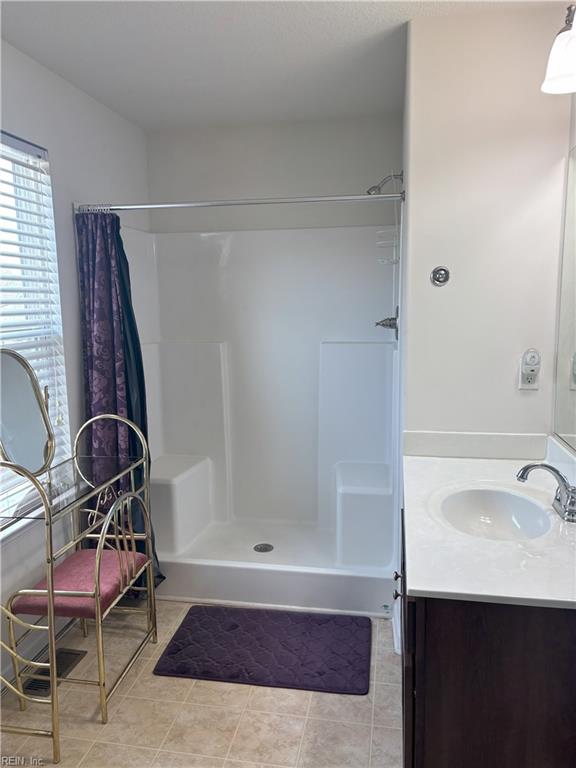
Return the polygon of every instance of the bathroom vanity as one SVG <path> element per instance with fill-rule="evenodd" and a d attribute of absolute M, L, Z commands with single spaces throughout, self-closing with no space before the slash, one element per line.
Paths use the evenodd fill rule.
<path fill-rule="evenodd" d="M 564 522 L 551 507 L 557 483 L 543 472 L 534 472 L 525 486 L 514 480 L 524 461 L 406 457 L 405 462 L 405 501 L 402 573 L 397 575 L 403 608 L 404 638 L 404 696 L 405 768 L 574 768 L 576 761 L 576 524 Z"/>

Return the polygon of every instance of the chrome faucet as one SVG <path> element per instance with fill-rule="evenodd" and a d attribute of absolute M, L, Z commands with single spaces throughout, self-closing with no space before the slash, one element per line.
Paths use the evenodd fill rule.
<path fill-rule="evenodd" d="M 558 482 L 558 486 L 552 506 L 564 521 L 576 523 L 576 486 L 572 486 L 564 475 L 557 469 L 553 466 L 545 463 L 531 463 L 524 466 L 517 474 L 517 480 L 521 482 L 526 482 L 530 473 L 535 469 L 541 469 L 551 473 Z"/>

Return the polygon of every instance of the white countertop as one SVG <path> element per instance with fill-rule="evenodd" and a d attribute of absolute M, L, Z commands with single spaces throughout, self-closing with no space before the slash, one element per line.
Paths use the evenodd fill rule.
<path fill-rule="evenodd" d="M 528 460 L 459 459 L 406 456 L 404 460 L 406 574 L 407 595 L 553 607 L 576 608 L 576 523 L 565 523 L 550 507 L 552 524 L 545 536 L 523 541 L 498 541 L 479 538 L 458 531 L 435 513 L 437 499 L 447 491 L 473 487 L 494 487 L 521 493 L 549 506 L 552 502 L 556 488 L 554 478 L 542 471 L 534 471 L 524 485 L 515 480 L 516 473 Z"/>

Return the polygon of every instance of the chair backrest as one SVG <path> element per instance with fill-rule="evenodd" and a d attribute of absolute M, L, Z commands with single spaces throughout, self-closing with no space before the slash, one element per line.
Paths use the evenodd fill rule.
<path fill-rule="evenodd" d="M 150 515 L 147 505 L 138 493 L 128 492 L 118 497 L 104 517 L 98 539 L 96 558 L 95 587 L 99 597 L 99 590 L 102 555 L 105 549 L 112 550 L 117 553 L 121 578 L 121 588 L 125 589 L 134 578 L 137 572 L 135 555 L 137 551 L 137 541 L 145 541 L 145 552 L 147 559 L 152 559 L 152 548 Z M 133 517 L 135 508 L 141 514 L 144 524 L 144 533 L 134 533 Z"/>

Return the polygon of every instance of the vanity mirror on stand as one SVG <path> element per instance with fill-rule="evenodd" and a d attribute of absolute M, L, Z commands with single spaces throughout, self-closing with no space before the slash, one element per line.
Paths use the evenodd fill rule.
<path fill-rule="evenodd" d="M 41 389 L 33 369 L 22 355 L 10 349 L 1 349 L 0 354 L 0 456 L 3 461 L 19 465 L 26 468 L 34 475 L 40 474 L 49 468 L 53 460 L 55 452 L 55 439 L 48 412 L 48 388 Z"/>
<path fill-rule="evenodd" d="M 44 527 L 44 548 L 30 564 L 30 570 L 38 569 L 40 561 L 45 563 L 44 577 L 35 583 L 19 585 L 0 608 L 7 625 L 7 639 L 0 640 L 2 650 L 12 668 L 12 676 L 0 675 L 5 696 L 16 696 L 20 712 L 12 709 L 8 718 L 2 712 L 1 730 L 16 734 L 45 736 L 52 739 L 54 763 L 60 761 L 60 721 L 58 689 L 61 682 L 89 685 L 98 701 L 102 723 L 107 723 L 109 700 L 149 641 L 157 641 L 151 525 L 149 511 L 149 456 L 147 443 L 140 429 L 129 420 L 114 414 L 102 414 L 86 421 L 77 433 L 71 457 L 54 463 L 56 444 L 47 406 L 49 393 L 41 388 L 34 371 L 26 359 L 13 350 L 0 349 L 0 410 L 0 530 L 15 525 Z M 137 645 L 114 682 L 105 677 L 104 622 L 112 613 L 121 611 L 143 615 Z M 58 665 L 57 640 L 79 624 L 85 638 L 91 630 L 98 677 L 94 679 L 62 677 Z M 115 429 L 128 431 L 128 444 L 139 446 L 135 456 L 98 456 L 82 454 L 81 447 L 92 429 L 115 433 Z M 44 704 L 50 711 L 38 727 L 38 712 L 33 714 L 34 727 L 26 726 L 26 709 L 29 702 Z M 145 593 L 145 607 L 122 607 L 118 605 L 127 592 L 135 590 Z M 36 695 L 30 682 L 49 680 L 49 696 Z M 30 652 L 31 640 L 43 632 L 45 653 Z M 137 534 L 134 520 L 143 521 L 144 532 Z"/>

